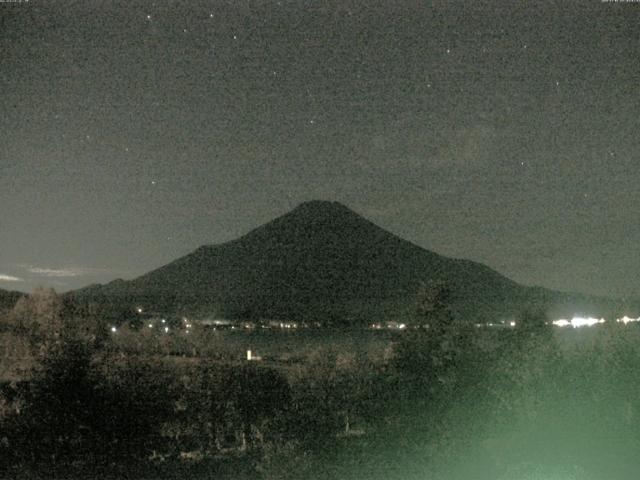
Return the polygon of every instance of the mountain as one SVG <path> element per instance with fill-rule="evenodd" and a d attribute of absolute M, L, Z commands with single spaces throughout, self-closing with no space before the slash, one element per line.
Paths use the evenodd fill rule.
<path fill-rule="evenodd" d="M 446 282 L 452 294 L 452 309 L 458 317 L 471 321 L 490 321 L 510 318 L 533 304 L 558 314 L 612 308 L 611 301 L 580 295 L 566 294 L 545 289 L 517 284 L 488 267 L 472 261 L 447 258 L 408 242 L 366 220 L 342 204 L 324 201 L 310 201 L 235 240 L 223 244 L 202 246 L 190 254 L 130 281 L 118 280 L 105 285 L 94 285 L 75 292 L 76 297 L 93 302 L 133 306 L 140 305 L 152 311 L 177 312 L 213 317 L 239 319 L 286 319 L 351 325 L 394 319 L 410 321 L 415 311 L 416 297 L 422 283 L 434 280 Z"/>

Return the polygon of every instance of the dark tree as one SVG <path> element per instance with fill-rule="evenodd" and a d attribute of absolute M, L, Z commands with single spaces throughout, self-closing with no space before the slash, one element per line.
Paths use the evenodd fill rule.
<path fill-rule="evenodd" d="M 410 381 L 405 391 L 422 397 L 425 393 L 434 394 L 452 387 L 455 382 L 457 365 L 462 357 L 463 348 L 468 342 L 468 328 L 455 320 L 451 307 L 451 292 L 447 284 L 441 281 L 433 281 L 422 285 L 418 293 L 417 306 L 418 329 L 404 332 L 396 347 L 395 365 L 401 375 Z"/>
<path fill-rule="evenodd" d="M 536 306 L 527 306 L 521 313 L 517 319 L 515 331 L 518 338 L 522 339 L 533 338 L 547 338 L 551 336 L 552 332 L 552 325 L 544 308 Z"/>
<path fill-rule="evenodd" d="M 438 333 L 438 334 L 450 327 L 454 319 L 451 308 L 451 303 L 452 295 L 449 286 L 443 281 L 429 281 L 431 282 L 421 284 L 417 297 L 417 312 L 418 324 Z"/>

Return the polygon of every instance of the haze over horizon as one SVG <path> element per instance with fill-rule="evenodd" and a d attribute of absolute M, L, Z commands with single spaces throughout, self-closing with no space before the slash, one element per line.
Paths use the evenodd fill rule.
<path fill-rule="evenodd" d="M 640 65 L 636 57 L 640 41 L 638 3 L 576 2 L 434 2 L 284 1 L 233 3 L 194 1 L 88 3 L 33 0 L 0 4 L 0 37 L 2 45 L 0 143 L 0 289 L 29 291 L 39 284 L 64 291 L 119 278 L 132 279 L 205 245 L 229 241 L 313 198 L 338 201 L 385 229 L 430 251 L 483 263 L 517 282 L 567 291 L 640 297 L 640 257 L 636 252 L 640 231 L 634 206 L 639 204 L 638 127 Z"/>

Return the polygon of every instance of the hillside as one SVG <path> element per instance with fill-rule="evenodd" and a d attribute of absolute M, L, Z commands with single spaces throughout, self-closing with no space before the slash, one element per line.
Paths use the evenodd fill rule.
<path fill-rule="evenodd" d="M 441 280 L 448 284 L 452 292 L 453 309 L 458 317 L 471 321 L 506 319 L 532 304 L 542 306 L 554 314 L 570 314 L 580 309 L 603 310 L 611 308 L 611 302 L 579 295 L 570 295 L 517 284 L 486 266 L 471 261 L 447 258 L 417 246 L 386 231 L 337 202 L 311 201 L 231 242 L 201 247 L 187 255 L 131 281 L 117 280 L 106 285 L 91 286 L 76 292 L 78 298 L 102 303 L 142 305 L 149 309 L 237 319 L 283 319 L 317 321 L 333 324 L 359 324 L 386 319 L 410 320 L 415 309 L 416 295 L 422 282 Z"/>

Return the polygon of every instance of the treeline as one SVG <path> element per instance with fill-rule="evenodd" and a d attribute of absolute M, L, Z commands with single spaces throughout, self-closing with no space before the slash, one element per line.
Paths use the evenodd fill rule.
<path fill-rule="evenodd" d="M 0 396 L 0 478 L 272 478 L 453 478 L 512 478 L 507 475 L 525 475 L 510 464 L 527 458 L 523 452 L 561 451 L 572 438 L 556 441 L 544 437 L 544 431 L 571 430 L 567 418 L 577 420 L 572 402 L 581 402 L 583 414 L 596 414 L 625 432 L 640 428 L 640 384 L 632 374 L 639 365 L 638 330 L 613 326 L 601 329 L 576 344 L 560 340 L 546 324 L 542 313 L 530 310 L 515 329 L 479 330 L 456 322 L 448 308 L 446 287 L 431 285 L 419 303 L 424 328 L 397 334 L 385 356 L 373 358 L 328 348 L 320 349 L 301 363 L 272 368 L 257 362 L 227 362 L 206 358 L 172 358 L 154 355 L 132 355 L 116 347 L 98 313 L 59 299 L 53 292 L 40 291 L 24 299 L 3 322 L 4 331 L 25 339 L 34 361 L 24 381 L 3 384 Z M 575 463 L 582 459 L 580 452 L 572 452 Z M 530 440 L 528 431 L 540 436 Z"/>
<path fill-rule="evenodd" d="M 153 355 L 130 355 L 116 347 L 99 313 L 60 298 L 51 290 L 40 290 L 20 300 L 3 322 L 3 331 L 27 340 L 34 361 L 25 381 L 3 385 L 0 416 L 0 467 L 7 477 L 29 472 L 34 475 L 59 471 L 67 475 L 76 468 L 78 474 L 122 468 L 140 468 L 148 474 L 163 475 L 162 464 L 178 464 L 218 469 L 225 465 L 236 479 L 239 471 L 268 478 L 299 477 L 304 461 L 311 465 L 335 451 L 341 442 L 377 431 L 398 409 L 398 402 L 407 401 L 407 395 L 418 398 L 428 391 L 431 398 L 446 385 L 455 382 L 452 372 L 461 350 L 458 336 L 442 322 L 436 336 L 418 333 L 418 343 L 399 340 L 390 346 L 387 356 L 375 359 L 329 348 L 319 349 L 303 363 L 276 369 L 253 362 L 223 362 L 206 358 L 177 359 Z M 430 355 L 413 357 L 422 340 Z M 414 383 L 417 376 L 424 376 L 429 388 Z M 434 344 L 432 338 L 443 340 Z"/>

